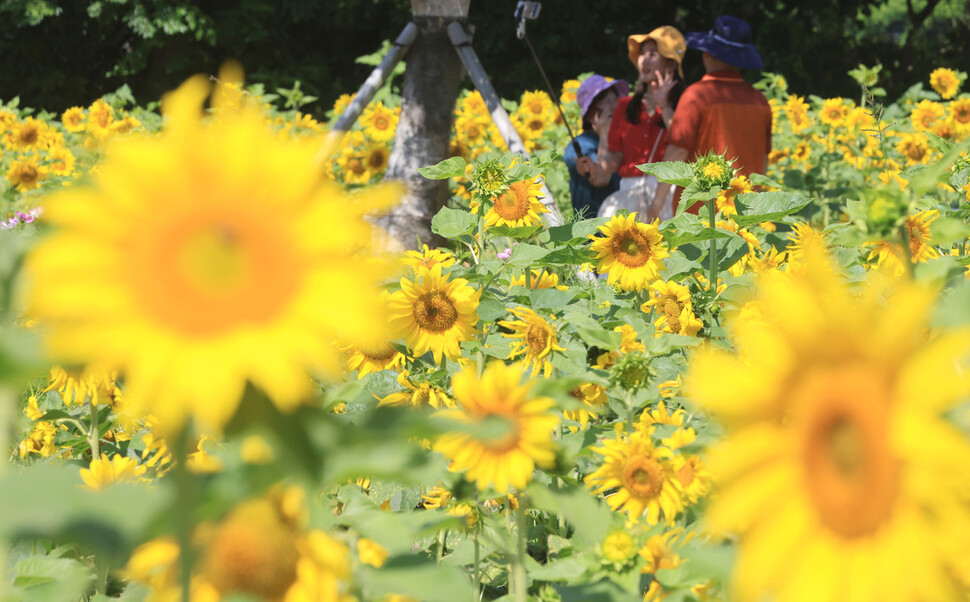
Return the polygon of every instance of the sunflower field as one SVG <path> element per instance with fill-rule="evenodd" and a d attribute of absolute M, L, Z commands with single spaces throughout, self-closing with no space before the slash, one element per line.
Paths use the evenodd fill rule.
<path fill-rule="evenodd" d="M 448 180 L 452 198 L 431 223 L 443 245 L 390 253 L 373 218 L 398 203 L 403 188 L 384 180 L 401 100 L 384 92 L 336 147 L 326 145 L 328 126 L 227 69 L 216 78 L 196 76 L 148 107 L 136 106 L 126 88 L 57 116 L 7 102 L 0 106 L 2 214 L 0 218 L 0 450 L 0 600 L 113 601 L 589 600 L 899 602 L 970 600 L 970 94 L 961 91 L 967 74 L 941 68 L 891 103 L 862 79 L 859 100 L 794 95 L 780 75 L 766 74 L 760 83 L 775 113 L 769 173 L 738 177 L 723 156 L 642 167 L 684 190 L 681 212 L 664 223 L 573 215 L 561 153 L 569 137 L 550 96 L 536 90 L 504 103 L 531 156 L 509 154 L 478 92 L 463 92 L 455 109 L 451 159 L 421 169 L 425 178 Z M 578 130 L 577 80 L 570 80 L 557 100 Z M 553 192 L 566 224 L 547 227 L 541 183 Z M 332 109 L 334 120 L 352 99 L 346 94 Z M 689 203 L 703 203 L 699 216 L 682 211 Z"/>

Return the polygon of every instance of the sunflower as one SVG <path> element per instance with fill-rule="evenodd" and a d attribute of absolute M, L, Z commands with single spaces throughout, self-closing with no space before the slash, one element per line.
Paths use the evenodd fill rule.
<path fill-rule="evenodd" d="M 663 259 L 670 255 L 663 243 L 663 238 L 658 229 L 659 219 L 650 224 L 636 222 L 636 212 L 627 216 L 617 215 L 599 228 L 603 236 L 589 235 L 593 242 L 590 248 L 597 253 L 597 270 L 599 274 L 608 273 L 608 283 L 617 285 L 624 290 L 642 290 L 658 277 L 658 272 L 663 269 Z"/>
<path fill-rule="evenodd" d="M 432 386 L 427 382 L 415 384 L 406 369 L 398 375 L 397 382 L 406 390 L 388 395 L 379 401 L 379 406 L 403 406 L 417 408 L 429 406 L 435 409 L 442 407 L 455 408 L 455 403 L 444 391 Z"/>
<path fill-rule="evenodd" d="M 50 173 L 56 176 L 73 176 L 76 158 L 70 150 L 62 146 L 58 146 L 51 149 L 48 153 L 47 157 L 50 162 L 49 167 Z"/>
<path fill-rule="evenodd" d="M 83 108 L 74 106 L 67 109 L 62 113 L 61 120 L 64 127 L 68 132 L 79 132 L 84 130 L 85 126 L 84 122 L 86 118 Z"/>
<path fill-rule="evenodd" d="M 625 566 L 632 563 L 637 554 L 637 549 L 635 539 L 625 530 L 619 530 L 608 534 L 600 545 L 599 551 L 603 558 L 604 562 L 610 566 L 615 570 L 619 571 Z"/>
<path fill-rule="evenodd" d="M 906 165 L 927 164 L 931 158 L 931 153 L 928 140 L 926 135 L 919 132 L 909 134 L 904 134 L 900 137 L 900 141 L 896 144 L 896 148 L 906 159 Z"/>
<path fill-rule="evenodd" d="M 930 75 L 930 85 L 943 99 L 947 100 L 953 98 L 958 92 L 962 82 L 960 78 L 956 72 L 950 69 L 944 68 L 936 68 Z"/>
<path fill-rule="evenodd" d="M 641 306 L 641 310 L 648 313 L 655 313 L 657 317 L 654 322 L 656 329 L 656 336 L 660 336 L 663 332 L 692 336 L 696 336 L 697 332 L 703 327 L 703 323 L 694 315 L 689 289 L 685 286 L 672 282 L 657 280 L 650 287 L 651 298 Z"/>
<path fill-rule="evenodd" d="M 970 98 L 960 98 L 949 103 L 949 117 L 957 131 L 963 134 L 970 133 Z"/>
<path fill-rule="evenodd" d="M 646 352 L 646 346 L 639 341 L 637 331 L 629 324 L 624 324 L 614 328 L 613 331 L 621 334 L 621 340 L 618 349 L 608 351 L 600 355 L 597 359 L 595 366 L 601 369 L 606 369 L 614 365 L 622 354 L 634 352 Z"/>
<path fill-rule="evenodd" d="M 420 268 L 425 268 L 430 269 L 437 265 L 444 267 L 449 267 L 455 264 L 456 260 L 454 255 L 449 250 L 435 249 L 430 249 L 427 244 L 423 244 L 421 251 L 413 250 L 407 251 L 400 257 L 399 262 L 412 270 L 416 271 Z"/>
<path fill-rule="evenodd" d="M 905 262 L 908 258 L 914 263 L 923 263 L 939 257 L 939 252 L 929 244 L 930 236 L 930 224 L 939 217 L 939 210 L 923 210 L 912 216 L 907 217 L 904 222 L 909 242 L 909 254 L 907 259 L 905 252 L 896 242 L 884 241 L 872 244 L 873 248 L 866 260 L 875 262 L 877 268 L 882 269 L 895 276 L 901 276 L 905 271 Z"/>
<path fill-rule="evenodd" d="M 562 86 L 560 100 L 561 104 L 565 105 L 576 102 L 578 89 L 581 83 L 578 79 L 571 79 L 565 81 Z"/>
<path fill-rule="evenodd" d="M 556 288 L 562 290 L 567 290 L 568 287 L 558 285 L 558 275 L 554 272 L 548 272 L 541 269 L 539 270 L 531 270 L 528 288 L 535 290 L 542 289 Z M 525 286 L 525 274 L 510 278 L 510 286 Z"/>
<path fill-rule="evenodd" d="M 47 147 L 50 141 L 50 129 L 46 123 L 32 117 L 28 117 L 21 123 L 12 125 L 10 130 L 4 137 L 4 144 L 11 150 L 19 152 L 35 151 Z"/>
<path fill-rule="evenodd" d="M 102 454 L 99 459 L 92 460 L 88 467 L 80 470 L 80 475 L 85 485 L 91 490 L 98 491 L 116 483 L 137 481 L 145 475 L 148 468 L 144 465 L 139 465 L 135 459 L 118 454 L 112 457 Z"/>
<path fill-rule="evenodd" d="M 552 100 L 546 92 L 539 90 L 524 92 L 521 98 L 518 110 L 524 114 L 523 115 L 543 117 L 548 113 L 553 111 Z"/>
<path fill-rule="evenodd" d="M 473 115 L 462 115 L 457 118 L 455 122 L 455 130 L 457 142 L 462 145 L 468 148 L 476 147 L 486 144 L 488 140 L 488 127 L 489 121 L 481 116 L 472 114 Z"/>
<path fill-rule="evenodd" d="M 42 392 L 56 391 L 65 405 L 83 405 L 89 401 L 95 406 L 103 401 L 110 400 L 112 390 L 115 384 L 116 374 L 91 369 L 77 370 L 66 370 L 59 366 L 53 366 L 49 373 L 48 383 Z"/>
<path fill-rule="evenodd" d="M 542 183 L 541 178 L 536 180 L 524 180 L 511 184 L 505 192 L 492 200 L 492 205 L 485 215 L 486 226 L 506 226 L 517 227 L 534 225 L 540 222 L 540 214 L 550 212 L 540 200 Z"/>
<path fill-rule="evenodd" d="M 725 439 L 713 449 L 708 462 L 722 489 L 708 515 L 715 528 L 741 533 L 734 579 L 736 599 L 826 602 L 840 600 L 962 600 L 946 570 L 957 558 L 966 558 L 970 524 L 964 496 L 970 477 L 970 446 L 964 434 L 942 416 L 970 393 L 965 362 L 970 345 L 966 330 L 931 339 L 927 322 L 938 292 L 896 281 L 893 297 L 887 302 L 887 281 L 878 279 L 852 293 L 826 258 L 809 256 L 805 271 L 791 278 L 764 278 L 759 287 L 764 321 L 744 321 L 734 326 L 743 358 L 712 347 L 697 351 L 684 385 L 694 404 L 720 418 L 727 431 Z M 886 579 L 886 574 L 906 571 L 907 579 Z"/>
<path fill-rule="evenodd" d="M 824 101 L 819 111 L 819 120 L 833 128 L 841 126 L 845 118 L 848 114 L 849 108 L 846 104 L 844 98 L 837 97 L 828 99 Z"/>
<path fill-rule="evenodd" d="M 389 160 L 390 150 L 385 144 L 376 144 L 369 148 L 366 152 L 364 161 L 369 172 L 374 176 L 381 177 L 387 168 Z"/>
<path fill-rule="evenodd" d="M 194 540 L 201 544 L 191 582 L 191 599 L 217 602 L 242 596 L 253 599 L 290 601 L 303 600 L 341 600 L 350 576 L 350 558 L 347 546 L 321 531 L 304 529 L 306 518 L 301 496 L 291 490 L 274 489 L 268 495 L 239 504 L 219 523 L 198 530 Z M 145 584 L 149 590 L 149 600 L 176 600 L 181 594 L 179 572 L 180 549 L 173 539 L 163 538 L 148 542 L 135 550 L 124 572 L 127 579 Z"/>
<path fill-rule="evenodd" d="M 532 377 L 541 371 L 547 378 L 551 376 L 553 366 L 548 358 L 552 351 L 566 351 L 557 342 L 554 328 L 534 311 L 526 306 L 508 310 L 520 320 L 510 321 L 498 321 L 499 325 L 512 330 L 512 334 L 503 334 L 503 336 L 515 340 L 509 354 L 508 359 L 514 359 L 520 355 L 524 355 L 525 365 L 532 365 Z"/>
<path fill-rule="evenodd" d="M 346 372 L 358 371 L 357 379 L 361 379 L 368 374 L 375 373 L 385 370 L 392 370 L 401 371 L 406 357 L 386 341 L 381 341 L 371 344 L 346 345 L 342 350 L 347 354 Z"/>
<path fill-rule="evenodd" d="M 49 175 L 50 171 L 48 167 L 39 164 L 35 158 L 29 155 L 24 155 L 23 158 L 12 161 L 10 167 L 6 173 L 7 180 L 20 192 L 24 192 L 36 189 L 40 187 L 42 181 Z"/>
<path fill-rule="evenodd" d="M 332 108 L 332 114 L 335 119 L 339 118 L 350 104 L 356 98 L 356 93 L 352 94 L 343 93 L 336 99 Z"/>
<path fill-rule="evenodd" d="M 489 118 L 490 113 L 484 100 L 479 91 L 475 90 L 466 93 L 460 101 L 459 113 L 465 116 L 476 116 Z"/>
<path fill-rule="evenodd" d="M 476 427 L 475 432 L 451 432 L 443 435 L 434 443 L 434 449 L 452 461 L 452 470 L 467 470 L 466 478 L 475 482 L 481 491 L 489 487 L 504 495 L 511 488 L 523 490 L 531 479 L 536 466 L 549 467 L 555 462 L 555 443 L 551 436 L 559 421 L 558 416 L 551 411 L 554 405 L 550 398 L 530 396 L 531 383 L 521 384 L 522 366 L 493 361 L 489 363 L 480 380 L 474 367 L 469 367 L 452 377 L 452 389 L 460 409 L 440 411 L 439 416 Z"/>
<path fill-rule="evenodd" d="M 749 258 L 748 264 L 755 273 L 760 274 L 770 271 L 777 270 L 788 258 L 788 251 L 779 252 L 774 246 L 769 246 L 766 252 L 760 255 L 755 255 Z"/>
<path fill-rule="evenodd" d="M 678 456 L 675 460 L 675 476 L 683 489 L 686 503 L 690 505 L 697 503 L 700 499 L 708 495 L 712 488 L 712 474 L 700 457 L 696 455 L 685 456 Z"/>
<path fill-rule="evenodd" d="M 383 142 L 393 140 L 398 122 L 398 111 L 385 107 L 382 102 L 378 102 L 367 107 L 364 111 L 360 119 L 360 123 L 365 129 L 367 136 L 373 140 Z"/>
<path fill-rule="evenodd" d="M 97 99 L 88 109 L 87 130 L 98 138 L 106 138 L 111 132 L 111 127 L 114 121 L 114 109 L 107 102 L 102 99 Z"/>
<path fill-rule="evenodd" d="M 745 175 L 739 175 L 731 180 L 728 188 L 719 192 L 715 201 L 716 207 L 724 216 L 736 215 L 737 211 L 734 200 L 737 195 L 752 192 L 753 188 Z"/>
<path fill-rule="evenodd" d="M 875 124 L 875 119 L 871 113 L 864 107 L 854 107 L 846 114 L 844 121 L 844 125 L 852 131 L 867 129 L 872 128 Z"/>
<path fill-rule="evenodd" d="M 570 395 L 579 400 L 584 404 L 582 408 L 575 410 L 564 410 L 563 415 L 565 419 L 579 423 L 582 429 L 587 428 L 590 419 L 598 416 L 601 411 L 606 407 L 608 402 L 605 389 L 602 386 L 595 383 L 584 383 L 571 391 Z M 569 429 L 574 432 L 577 430 L 574 426 Z"/>
<path fill-rule="evenodd" d="M 748 252 L 743 256 L 729 268 L 729 272 L 735 276 L 739 276 L 744 273 L 746 267 L 750 260 L 757 257 L 757 251 L 762 249 L 761 244 L 757 237 L 753 233 L 746 229 L 739 228 L 732 219 L 729 219 L 716 222 L 716 227 L 735 233 L 742 237 L 746 242 L 748 246 Z"/>
<path fill-rule="evenodd" d="M 447 275 L 442 274 L 442 264 L 429 268 L 418 267 L 412 279 L 405 277 L 400 280 L 401 289 L 390 296 L 391 326 L 396 336 L 402 337 L 417 357 L 431 350 L 435 362 L 441 362 L 442 355 L 456 361 L 461 355 L 460 342 L 471 340 L 476 334 L 475 326 L 478 321 L 477 309 L 481 292 L 469 286 L 467 280 L 460 278 L 449 280 Z"/>
<path fill-rule="evenodd" d="M 924 99 L 919 102 L 917 106 L 913 110 L 910 117 L 914 127 L 917 131 L 928 131 L 932 129 L 936 121 L 944 117 L 945 113 L 943 106 L 936 102 Z"/>
<path fill-rule="evenodd" d="M 71 187 L 48 200 L 44 214 L 59 230 L 34 248 L 27 259 L 30 312 L 48 325 L 48 349 L 53 356 L 79 363 L 118 368 L 125 375 L 128 400 L 136 415 L 155 414 L 164 429 L 178 429 L 190 415 L 217 431 L 232 415 L 249 381 L 285 410 L 309 398 L 316 388 L 307 370 L 335 377 L 340 371 L 339 354 L 330 341 L 370 343 L 384 339 L 385 309 L 376 290 L 386 270 L 363 257 L 374 234 L 363 215 L 395 201 L 398 189 L 386 187 L 350 199 L 334 186 L 321 181 L 315 160 L 319 148 L 311 141 L 279 141 L 267 127 L 261 114 L 249 110 L 205 124 L 200 110 L 211 85 L 200 75 L 163 99 L 167 135 L 147 138 L 138 135 L 110 140 L 107 154 L 89 188 Z"/>
<path fill-rule="evenodd" d="M 593 451 L 605 458 L 604 464 L 594 472 L 585 477 L 585 483 L 598 494 L 615 489 L 605 498 L 612 510 L 626 512 L 630 521 L 637 522 L 645 516 L 647 524 L 656 525 L 662 515 L 667 524 L 672 524 L 677 514 L 684 508 L 682 489 L 675 477 L 673 460 L 675 455 L 669 448 L 653 446 L 650 431 L 636 430 L 631 434 L 620 433 L 616 439 L 602 440 L 602 447 L 593 447 Z"/>
<path fill-rule="evenodd" d="M 807 162 L 811 155 L 811 146 L 804 142 L 799 142 L 791 152 L 791 156 L 793 160 L 801 162 Z"/>
<path fill-rule="evenodd" d="M 362 132 L 356 131 L 351 133 L 346 144 L 341 149 L 336 161 L 342 172 L 344 183 L 354 185 L 361 185 L 369 183 L 373 176 L 368 163 L 366 155 L 362 150 L 366 144 L 366 137 Z"/>
<path fill-rule="evenodd" d="M 824 251 L 826 248 L 826 234 L 815 229 L 811 225 L 806 222 L 800 221 L 792 225 L 792 230 L 787 237 L 790 243 L 786 248 L 790 262 L 799 262 L 803 260 L 807 254 L 819 251 Z"/>

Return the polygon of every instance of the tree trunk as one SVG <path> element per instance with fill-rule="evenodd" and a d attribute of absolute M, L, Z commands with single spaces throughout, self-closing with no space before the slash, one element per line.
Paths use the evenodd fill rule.
<path fill-rule="evenodd" d="M 401 113 L 385 179 L 401 181 L 407 186 L 407 191 L 400 204 L 378 220 L 390 236 L 392 246 L 399 245 L 403 249 L 417 249 L 423 243 L 433 243 L 430 227 L 431 219 L 446 202 L 449 196 L 447 180 L 438 181 L 426 179 L 417 172 L 417 168 L 435 164 L 449 157 L 450 136 L 454 109 L 462 72 L 462 64 L 448 37 L 446 28 L 451 19 L 435 17 L 415 17 L 414 21 L 419 29 L 418 37 L 408 53 L 403 85 Z"/>

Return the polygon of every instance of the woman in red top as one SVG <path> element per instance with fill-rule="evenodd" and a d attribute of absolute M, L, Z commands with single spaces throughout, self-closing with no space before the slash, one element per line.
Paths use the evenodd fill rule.
<path fill-rule="evenodd" d="M 610 216 L 620 209 L 639 212 L 643 217 L 656 192 L 657 180 L 652 176 L 647 176 L 635 167 L 641 164 L 662 161 L 666 144 L 666 130 L 684 87 L 681 63 L 686 47 L 683 35 L 672 26 L 662 26 L 647 34 L 630 35 L 628 39 L 629 59 L 638 67 L 639 75 L 633 96 L 620 99 L 616 107 L 607 139 L 601 140 L 596 162 L 589 160 L 577 164 L 580 174 L 587 174 L 592 184 L 599 186 L 605 185 L 617 170 L 621 178 L 620 190 L 604 200 L 600 210 L 600 216 Z"/>

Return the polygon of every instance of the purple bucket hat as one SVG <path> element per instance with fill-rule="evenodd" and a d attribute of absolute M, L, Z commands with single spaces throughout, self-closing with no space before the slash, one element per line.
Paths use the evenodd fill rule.
<path fill-rule="evenodd" d="M 626 81 L 620 80 L 607 81 L 606 78 L 598 74 L 595 74 L 588 77 L 582 82 L 577 91 L 577 101 L 581 110 L 581 119 L 585 117 L 595 98 L 602 92 L 611 87 L 615 88 L 617 93 L 621 98 L 627 96 L 629 92 L 629 85 Z"/>
<path fill-rule="evenodd" d="M 723 15 L 716 19 L 714 28 L 707 32 L 689 32 L 685 37 L 688 48 L 704 51 L 724 62 L 735 67 L 745 69 L 760 69 L 764 67 L 761 57 L 751 42 L 751 28 L 745 21 L 735 17 Z"/>

